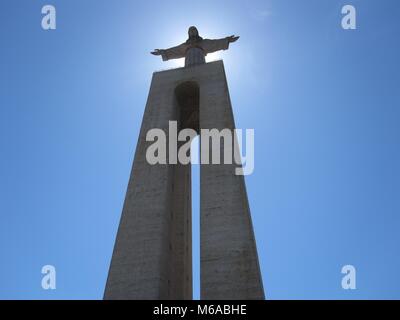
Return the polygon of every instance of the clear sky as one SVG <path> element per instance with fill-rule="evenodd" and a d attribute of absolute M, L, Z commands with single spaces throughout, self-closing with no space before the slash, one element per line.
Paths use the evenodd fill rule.
<path fill-rule="evenodd" d="M 148 53 L 155 48 L 164 48 L 185 41 L 189 25 L 196 25 L 203 37 L 215 38 L 236 34 L 242 37 L 226 51 L 209 58 L 224 60 L 237 127 L 255 129 L 255 171 L 246 181 L 266 295 L 271 299 L 305 299 L 400 298 L 400 125 L 400 44 L 400 2 L 396 0 L 337 0 L 204 1 L 2 0 L 0 4 L 0 148 L 0 299 L 101 299 L 103 292 L 144 108 L 153 71 L 180 66 L 182 61 L 165 63 Z M 57 30 L 45 31 L 41 28 L 41 7 L 51 3 L 57 8 Z M 41 267 L 48 264 L 55 265 L 57 272 L 57 290 L 44 291 L 41 287 Z M 341 7 L 350 3 L 357 8 L 357 30 L 342 30 L 341 25 Z M 357 272 L 357 290 L 341 289 L 341 267 L 348 264 L 355 265 Z M 194 232 L 195 278 L 198 279 L 198 232 Z M 198 220 L 198 188 L 195 184 L 195 216 Z M 195 296 L 198 297 L 198 281 L 195 281 Z"/>

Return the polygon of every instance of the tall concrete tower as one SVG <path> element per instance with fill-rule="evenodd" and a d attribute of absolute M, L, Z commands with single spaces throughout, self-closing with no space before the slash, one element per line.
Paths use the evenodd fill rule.
<path fill-rule="evenodd" d="M 179 129 L 190 128 L 198 131 L 202 129 L 235 129 L 234 121 L 223 61 L 205 63 L 205 54 L 226 48 L 239 38 L 233 36 L 217 40 L 201 39 L 195 27 L 190 27 L 188 40 L 179 46 L 164 50 L 155 50 L 153 54 L 162 56 L 163 60 L 186 57 L 185 67 L 154 73 L 144 115 L 113 254 L 104 296 L 105 299 L 192 299 L 192 279 L 191 164 L 149 164 L 146 159 L 146 150 L 150 144 L 146 139 L 147 132 L 154 128 L 163 129 L 168 136 L 169 121 L 177 121 Z M 265 299 L 245 184 L 243 176 L 235 174 L 235 166 L 231 164 L 201 164 L 200 177 L 200 253 L 201 299 Z"/>

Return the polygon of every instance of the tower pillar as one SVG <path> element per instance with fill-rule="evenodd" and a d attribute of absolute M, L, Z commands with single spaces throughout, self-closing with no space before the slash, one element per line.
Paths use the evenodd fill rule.
<path fill-rule="evenodd" d="M 104 299 L 192 299 L 191 198 L 191 165 L 174 164 L 150 165 L 146 160 L 146 150 L 153 142 L 146 142 L 147 131 L 156 128 L 162 129 L 168 137 L 169 121 L 178 121 L 178 129 L 193 128 L 198 132 L 202 129 L 235 129 L 234 120 L 224 68 L 222 60 L 209 63 L 154 73 L 143 119 L 119 227 L 104 295 Z M 201 299 L 264 299 L 264 294 L 255 241 L 245 185 L 244 177 L 235 175 L 236 164 L 205 165 L 201 166 L 200 207 Z"/>

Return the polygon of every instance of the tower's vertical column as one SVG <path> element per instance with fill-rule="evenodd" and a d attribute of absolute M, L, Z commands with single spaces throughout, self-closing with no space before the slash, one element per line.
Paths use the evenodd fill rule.
<path fill-rule="evenodd" d="M 202 164 L 201 170 L 201 299 L 263 299 L 264 295 L 254 235 L 245 185 L 244 177 L 235 175 L 235 165 L 223 164 Z M 208 74 L 202 78 L 200 89 L 200 129 L 235 129 L 234 121 L 224 69 L 222 62 L 217 62 L 207 69 Z M 221 142 L 221 156 L 223 146 Z"/>
<path fill-rule="evenodd" d="M 174 180 L 172 194 L 173 204 L 172 211 L 173 211 L 171 227 L 171 249 L 173 253 L 171 262 L 169 266 L 171 278 L 169 287 L 170 291 L 169 296 L 178 299 L 192 300 L 192 213 L 191 190 L 191 164 L 186 165 L 178 164 L 174 166 Z"/>
<path fill-rule="evenodd" d="M 175 73 L 171 72 L 154 73 L 147 102 L 123 209 L 104 295 L 104 299 L 191 299 L 191 249 L 188 243 L 191 239 L 190 202 L 190 166 L 162 164 L 150 165 L 146 159 L 146 148 L 153 143 L 146 141 L 146 136 L 150 129 L 162 129 L 165 133 L 168 141 L 169 121 L 178 120 L 179 114 L 174 93 L 176 84 Z"/>

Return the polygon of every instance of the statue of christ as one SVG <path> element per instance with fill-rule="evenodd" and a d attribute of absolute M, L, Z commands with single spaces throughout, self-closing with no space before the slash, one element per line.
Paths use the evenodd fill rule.
<path fill-rule="evenodd" d="M 200 37 L 197 28 L 191 25 L 188 32 L 189 37 L 187 41 L 177 46 L 167 49 L 157 49 L 151 53 L 154 55 L 161 55 L 164 62 L 165 61 L 173 59 L 185 58 L 185 66 L 189 66 L 194 65 L 205 63 L 205 56 L 209 53 L 215 52 L 221 50 L 226 50 L 229 48 L 229 44 L 234 42 L 238 40 L 240 36 L 235 36 L 233 35 L 225 38 L 219 39 L 204 39 Z"/>

